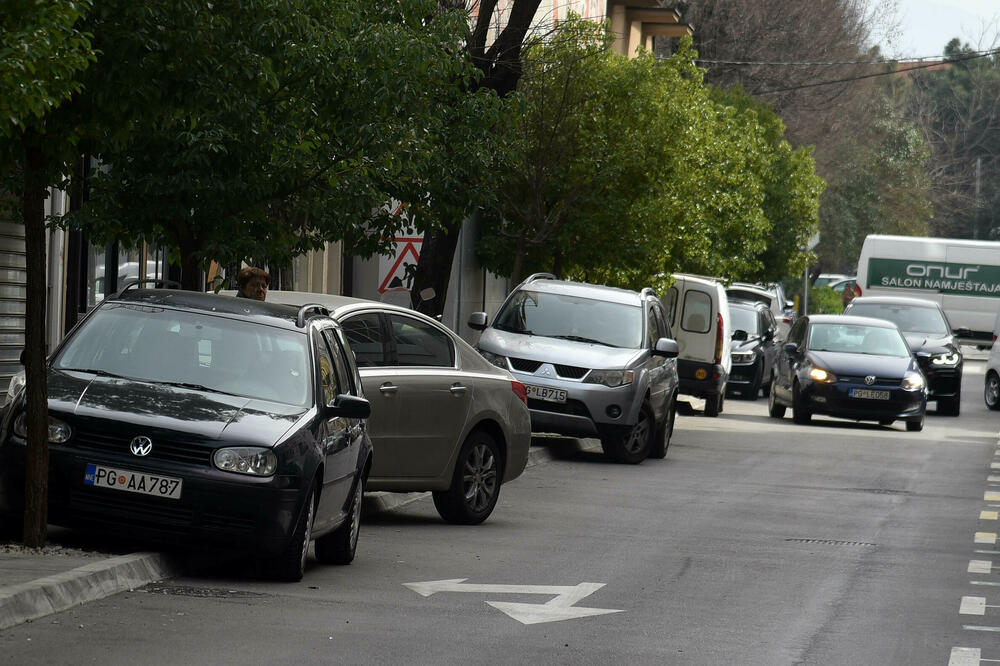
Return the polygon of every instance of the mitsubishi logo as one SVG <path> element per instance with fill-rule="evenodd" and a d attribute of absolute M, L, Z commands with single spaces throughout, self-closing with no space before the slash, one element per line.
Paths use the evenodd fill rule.
<path fill-rule="evenodd" d="M 537 375 L 547 377 L 554 377 L 553 369 L 550 365 L 544 364 L 536 373 Z"/>
<path fill-rule="evenodd" d="M 872 375 L 867 375 L 864 379 L 865 384 L 871 386 L 869 385 L 873 385 L 876 381 L 876 376 Z"/>
<path fill-rule="evenodd" d="M 152 442 L 150 438 L 145 436 L 137 436 L 130 441 L 130 450 L 133 455 L 141 457 L 147 456 L 152 451 Z"/>

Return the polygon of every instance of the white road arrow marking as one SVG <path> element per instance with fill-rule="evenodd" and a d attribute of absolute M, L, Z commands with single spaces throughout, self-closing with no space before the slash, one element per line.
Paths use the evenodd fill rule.
<path fill-rule="evenodd" d="M 624 612 L 623 610 L 579 607 L 574 604 L 600 589 L 605 584 L 584 582 L 574 586 L 528 585 L 472 584 L 466 584 L 464 578 L 412 583 L 405 583 L 404 585 L 425 597 L 441 592 L 475 592 L 489 594 L 532 594 L 555 595 L 553 599 L 543 604 L 519 603 L 489 601 L 485 602 L 523 624 L 532 624 L 565 620 L 613 613 Z"/>

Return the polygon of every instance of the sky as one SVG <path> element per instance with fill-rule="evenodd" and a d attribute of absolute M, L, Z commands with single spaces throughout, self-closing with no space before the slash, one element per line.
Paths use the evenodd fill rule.
<path fill-rule="evenodd" d="M 905 58 L 941 55 L 945 45 L 952 37 L 957 37 L 977 48 L 989 48 L 997 43 L 997 36 L 1000 31 L 1000 0 L 897 0 L 901 34 L 895 44 L 883 44 L 883 49 L 890 57 Z"/>

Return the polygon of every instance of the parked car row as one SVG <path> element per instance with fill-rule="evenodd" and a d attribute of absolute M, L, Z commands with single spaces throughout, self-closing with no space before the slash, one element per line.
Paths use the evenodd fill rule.
<path fill-rule="evenodd" d="M 52 524 L 130 533 L 149 540 L 213 545 L 255 553 L 277 579 L 300 580 L 311 540 L 319 562 L 346 564 L 354 559 L 359 532 L 362 494 L 366 489 L 431 490 L 438 512 L 449 522 L 469 524 L 484 521 L 494 508 L 502 484 L 523 473 L 531 438 L 525 386 L 488 362 L 445 327 L 423 315 L 384 304 L 311 294 L 271 293 L 271 300 L 285 300 L 293 305 L 163 289 L 127 289 L 99 304 L 59 345 L 48 361 L 49 513 Z M 23 381 L 12 383 L 0 428 L 0 514 L 18 519 L 23 512 L 27 434 Z"/>

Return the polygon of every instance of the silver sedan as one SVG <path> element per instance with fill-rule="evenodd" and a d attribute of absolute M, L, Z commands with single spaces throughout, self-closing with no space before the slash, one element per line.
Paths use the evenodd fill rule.
<path fill-rule="evenodd" d="M 496 504 L 501 484 L 518 477 L 525 469 L 530 441 L 530 419 L 524 386 L 509 373 L 489 363 L 467 343 L 439 322 L 409 309 L 361 299 L 305 292 L 271 291 L 267 301 L 300 305 L 313 302 L 325 306 L 343 327 L 357 361 L 365 396 L 371 402 L 372 413 L 367 425 L 374 448 L 374 461 L 367 485 L 367 490 L 406 491 L 432 491 L 435 507 L 447 522 L 476 525 L 488 517 Z"/>

